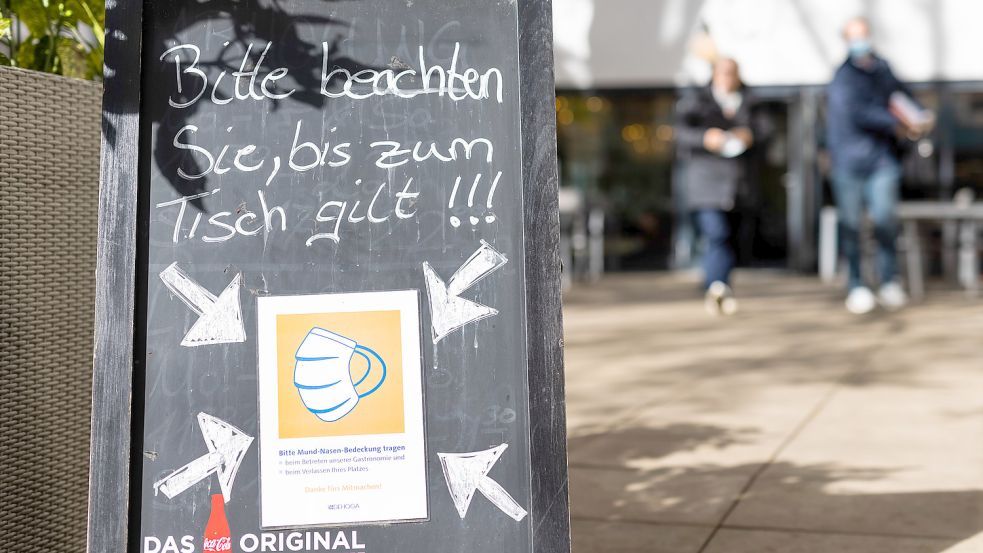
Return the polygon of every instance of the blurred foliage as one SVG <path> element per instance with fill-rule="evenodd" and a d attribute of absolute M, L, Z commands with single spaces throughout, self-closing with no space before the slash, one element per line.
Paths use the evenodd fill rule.
<path fill-rule="evenodd" d="M 103 71 L 104 35 L 104 0 L 0 0 L 0 65 L 11 66 L 47 72 L 77 78 L 101 80 Z"/>

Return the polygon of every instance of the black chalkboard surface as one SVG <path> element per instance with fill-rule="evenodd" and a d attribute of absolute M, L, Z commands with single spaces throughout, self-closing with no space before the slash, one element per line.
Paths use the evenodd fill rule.
<path fill-rule="evenodd" d="M 548 552 L 569 550 L 558 285 L 555 143 L 548 1 L 485 0 L 213 0 L 112 4 L 107 15 L 108 32 L 90 509 L 90 551 L 190 552 L 195 551 Z"/>

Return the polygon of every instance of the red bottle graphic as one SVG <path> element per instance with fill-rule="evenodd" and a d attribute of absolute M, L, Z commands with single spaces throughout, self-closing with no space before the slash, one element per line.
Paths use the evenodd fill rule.
<path fill-rule="evenodd" d="M 212 505 L 210 516 L 206 525 L 204 533 L 202 549 L 203 553 L 214 552 L 221 552 L 232 553 L 232 541 L 231 534 L 225 511 L 225 506 L 223 494 L 213 494 L 211 500 Z"/>

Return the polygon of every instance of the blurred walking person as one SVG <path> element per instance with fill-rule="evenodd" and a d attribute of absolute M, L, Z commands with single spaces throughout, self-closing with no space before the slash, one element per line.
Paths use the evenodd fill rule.
<path fill-rule="evenodd" d="M 903 134 L 920 134 L 927 130 L 923 125 L 901 115 L 899 105 L 910 105 L 919 110 L 906 87 L 896 79 L 887 62 L 874 53 L 869 22 L 863 18 L 854 18 L 845 25 L 843 34 L 848 46 L 849 56 L 837 71 L 828 89 L 827 127 L 832 166 L 832 182 L 838 213 L 841 248 L 848 263 L 848 293 L 845 307 L 854 314 L 870 313 L 879 303 L 887 310 L 901 309 L 907 302 L 907 297 L 897 278 L 896 242 L 898 231 L 896 212 L 901 175 L 899 136 Z M 877 265 L 880 287 L 876 297 L 863 279 L 861 268 L 860 232 L 865 206 L 872 220 L 877 248 Z"/>
<path fill-rule="evenodd" d="M 735 208 L 739 189 L 744 186 L 747 173 L 745 154 L 755 141 L 752 126 L 752 101 L 740 78 L 736 60 L 725 58 L 715 62 L 709 85 L 685 95 L 677 105 L 677 123 L 675 131 L 678 155 L 686 161 L 685 187 L 688 207 L 705 242 L 702 264 L 704 273 L 705 305 L 710 313 L 730 315 L 736 313 L 738 305 L 731 286 L 731 275 L 735 262 L 732 240 L 732 225 L 730 214 Z"/>

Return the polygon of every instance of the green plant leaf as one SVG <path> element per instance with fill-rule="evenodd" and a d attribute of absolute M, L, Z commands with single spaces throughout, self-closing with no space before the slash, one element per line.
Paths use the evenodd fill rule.
<path fill-rule="evenodd" d="M 0 0 L 0 40 L 4 40 L 12 51 L 0 63 L 87 79 L 101 79 L 103 68 L 105 21 L 104 0 Z M 2 38 L 15 22 L 19 22 L 26 31 L 26 36 L 17 38 L 23 42 L 12 44 L 12 38 Z"/>
<path fill-rule="evenodd" d="M 86 57 L 87 64 L 89 68 L 89 72 L 88 79 L 102 80 L 103 74 L 104 53 L 102 48 L 88 50 Z"/>
<path fill-rule="evenodd" d="M 105 32 L 104 28 L 105 22 L 105 17 L 104 0 L 95 1 L 91 0 L 74 0 L 85 14 L 85 17 L 80 19 L 92 29 L 100 48 L 104 48 Z"/>
<path fill-rule="evenodd" d="M 90 68 L 86 56 L 87 50 L 73 40 L 65 37 L 60 37 L 57 42 L 56 49 L 59 66 L 59 73 L 66 76 L 71 77 L 85 79 L 91 78 Z"/>
<path fill-rule="evenodd" d="M 57 19 L 57 8 L 52 9 L 46 6 L 47 2 L 43 2 L 36 0 L 10 0 L 10 9 L 12 13 L 21 23 L 25 25 L 32 37 L 36 39 L 50 34 L 52 21 Z"/>

